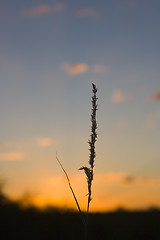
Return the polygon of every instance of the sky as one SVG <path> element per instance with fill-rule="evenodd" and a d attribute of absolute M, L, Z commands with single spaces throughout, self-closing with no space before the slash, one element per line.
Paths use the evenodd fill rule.
<path fill-rule="evenodd" d="M 85 174 L 77 170 L 83 166 L 88 166 L 89 152 L 88 140 L 90 135 L 90 122 L 92 87 L 91 83 L 95 83 L 98 89 L 98 110 L 97 114 L 98 130 L 98 137 L 96 145 L 96 155 L 92 196 L 91 211 L 107 211 L 122 207 L 129 209 L 143 209 L 153 206 L 160 207 L 160 64 L 160 30 L 159 26 L 160 18 L 160 2 L 156 0 L 83 0 L 79 1 L 29 0 L 0 0 L 0 7 L 0 128 L 0 179 L 5 194 L 15 200 L 20 199 L 23 204 L 33 203 L 39 206 L 50 204 L 62 207 L 68 207 L 77 208 L 63 172 L 56 160 L 56 152 L 69 176 L 79 202 L 83 210 L 87 207 L 87 186 Z"/>

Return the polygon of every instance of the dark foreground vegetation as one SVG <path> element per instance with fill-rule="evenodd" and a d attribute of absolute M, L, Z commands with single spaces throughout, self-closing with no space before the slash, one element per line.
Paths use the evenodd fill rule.
<path fill-rule="evenodd" d="M 59 240 L 63 239 L 68 240 L 83 240 L 83 228 L 79 214 L 72 211 L 61 211 L 52 207 L 48 208 L 44 211 L 38 209 L 34 207 L 22 208 L 16 203 L 14 203 L 9 200 L 2 194 L 0 194 L 0 240 Z M 160 240 L 160 210 L 156 209 L 152 209 L 145 211 L 141 211 L 131 212 L 123 210 L 102 214 L 98 213 L 89 215 L 89 239 L 104 240 Z"/>

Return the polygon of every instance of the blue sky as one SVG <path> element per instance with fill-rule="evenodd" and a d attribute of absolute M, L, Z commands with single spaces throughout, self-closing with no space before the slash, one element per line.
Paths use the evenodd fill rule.
<path fill-rule="evenodd" d="M 59 185 L 62 181 L 57 177 L 63 175 L 55 159 L 55 154 L 57 150 L 66 169 L 71 175 L 78 174 L 77 169 L 88 161 L 88 148 L 87 143 L 90 133 L 91 83 L 94 82 L 98 88 L 99 107 L 98 114 L 98 128 L 97 157 L 95 171 L 101 180 L 104 176 L 106 194 L 98 191 L 99 187 L 95 187 L 96 204 L 93 209 L 104 210 L 123 205 L 130 208 L 143 207 L 151 205 L 158 205 L 159 197 L 157 193 L 160 189 L 159 179 L 160 165 L 160 153 L 159 149 L 160 135 L 160 110 L 159 106 L 160 98 L 160 43 L 159 17 L 160 1 L 152 0 L 88 1 L 21 1 L 1 0 L 0 7 L 0 97 L 1 120 L 0 151 L 0 167 L 2 178 L 6 179 L 5 192 L 13 198 L 20 197 L 27 191 L 41 204 L 48 201 L 61 205 L 70 195 L 61 194 L 55 199 L 52 193 L 52 185 L 49 189 L 48 179 L 55 178 Z M 138 197 L 138 189 L 146 191 L 146 201 L 144 205 L 133 197 L 134 190 Z M 135 181 L 129 182 L 125 190 L 121 180 L 130 175 Z M 114 197 L 121 200 L 107 202 L 107 198 L 111 197 L 113 189 L 117 189 Z M 58 186 L 63 189 L 67 188 L 67 183 Z M 98 207 L 98 202 L 104 202 L 102 208 Z M 130 204 L 128 205 L 126 196 L 130 196 Z M 144 178 L 151 182 L 149 187 Z M 72 205 L 72 200 L 68 200 L 68 205 Z M 48 192 L 44 192 L 44 188 L 48 188 Z M 114 186 L 116 180 L 117 187 Z"/>

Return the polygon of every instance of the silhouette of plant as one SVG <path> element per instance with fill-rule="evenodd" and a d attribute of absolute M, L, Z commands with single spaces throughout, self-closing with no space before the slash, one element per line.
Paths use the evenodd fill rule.
<path fill-rule="evenodd" d="M 97 94 L 97 90 L 96 85 L 92 83 L 92 88 L 93 86 L 92 92 L 93 90 L 92 103 L 91 124 L 91 133 L 89 141 L 88 139 L 89 149 L 89 153 L 90 151 L 89 158 L 89 167 L 84 166 L 78 169 L 80 170 L 84 170 L 85 173 L 87 178 L 88 190 L 88 195 L 87 210 L 86 219 L 84 216 L 82 212 L 79 204 L 73 189 L 71 185 L 69 177 L 62 164 L 59 160 L 56 153 L 56 158 L 66 176 L 70 189 L 73 195 L 75 201 L 82 220 L 83 226 L 84 224 L 85 240 L 87 240 L 88 236 L 88 219 L 89 213 L 90 203 L 92 199 L 91 197 L 92 193 L 92 188 L 93 174 L 94 165 L 96 154 L 95 149 L 95 145 L 97 138 L 97 123 L 96 118 L 97 106 L 97 99 L 98 99 L 96 95 Z"/>

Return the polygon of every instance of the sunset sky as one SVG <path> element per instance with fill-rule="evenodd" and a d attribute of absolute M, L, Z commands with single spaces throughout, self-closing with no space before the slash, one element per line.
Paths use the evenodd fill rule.
<path fill-rule="evenodd" d="M 51 0 L 0 0 L 0 179 L 2 183 L 4 192 L 13 199 L 20 199 L 25 203 L 32 202 L 40 206 L 47 204 L 54 204 L 59 206 L 76 207 L 65 176 L 56 160 L 56 152 L 70 178 L 82 208 L 86 208 L 87 198 L 87 187 L 85 175 L 77 169 L 88 164 L 88 139 L 90 135 L 90 122 L 92 87 L 91 82 L 95 83 L 98 89 L 98 138 L 96 146 L 96 153 L 95 172 L 93 186 L 93 200 L 91 204 L 91 211 L 101 211 L 114 209 L 118 207 L 133 209 L 155 206 L 160 207 L 160 26 L 160 0 L 83 0 L 79 1 L 71 0 L 59 2 Z"/>

